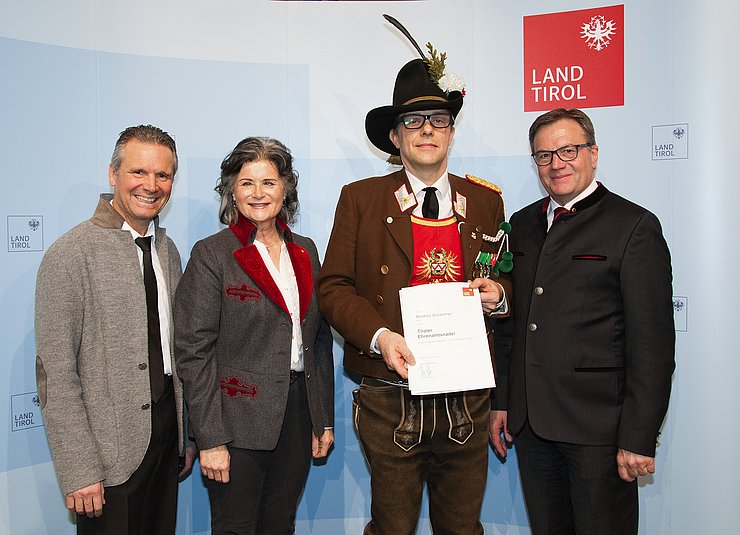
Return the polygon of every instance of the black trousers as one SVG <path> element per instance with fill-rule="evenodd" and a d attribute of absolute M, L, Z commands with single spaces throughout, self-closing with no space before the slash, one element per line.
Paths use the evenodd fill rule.
<path fill-rule="evenodd" d="M 229 447 L 230 459 L 230 482 L 225 484 L 205 478 L 205 484 L 208 489 L 212 520 L 212 535 L 288 535 L 294 533 L 296 511 L 307 477 L 310 465 L 312 433 L 305 380 L 302 376 L 291 384 L 281 433 L 275 449 L 270 451 L 253 450 Z"/>
<path fill-rule="evenodd" d="M 636 535 L 638 531 L 638 505 L 637 482 L 626 483 L 618 475 L 616 460 L 617 446 L 589 446 L 549 441 L 537 436 L 527 422 L 515 441 L 516 450 L 524 495 L 533 535 Z"/>
<path fill-rule="evenodd" d="M 149 445 L 141 464 L 126 482 L 118 486 L 105 487 L 104 492 L 105 503 L 101 517 L 91 519 L 84 515 L 77 515 L 77 535 L 174 535 L 177 509 L 178 467 L 178 431 L 173 384 L 171 379 L 167 388 L 158 402 L 151 405 L 152 431 Z"/>

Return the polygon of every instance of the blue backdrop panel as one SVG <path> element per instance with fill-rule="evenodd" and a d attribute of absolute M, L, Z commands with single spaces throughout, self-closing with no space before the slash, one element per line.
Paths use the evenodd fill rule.
<path fill-rule="evenodd" d="M 21 2 L 0 0 L 0 222 L 7 245 L 0 248 L 3 280 L 0 284 L 0 416 L 0 534 L 72 534 L 75 529 L 56 482 L 35 396 L 33 319 L 35 274 L 43 252 L 59 235 L 91 215 L 99 192 L 108 190 L 107 167 L 114 141 L 125 126 L 153 122 L 175 135 L 181 160 L 171 202 L 161 218 L 186 261 L 195 241 L 219 230 L 215 185 L 222 158 L 246 135 L 276 136 L 293 150 L 300 179 L 301 212 L 295 230 L 313 238 L 323 256 L 341 187 L 347 182 L 388 172 L 389 167 L 366 140 L 361 126 L 369 108 L 390 103 L 391 82 L 401 64 L 416 55 L 411 46 L 380 18 L 387 11 L 402 20 L 417 38 L 448 52 L 450 70 L 465 75 L 470 90 L 459 119 L 449 167 L 454 173 L 473 173 L 502 186 L 508 214 L 542 196 L 525 134 L 536 114 L 523 112 L 523 16 L 592 8 L 593 4 L 576 1 L 437 0 L 433 2 L 271 2 L 257 0 L 163 3 L 80 0 Z M 732 297 L 738 253 L 734 220 L 737 187 L 731 154 L 736 146 L 740 65 L 735 59 L 740 34 L 734 27 L 740 8 L 724 2 L 624 0 L 625 106 L 587 110 L 596 126 L 600 150 L 598 178 L 616 192 L 654 211 L 661 221 L 672 254 L 677 321 L 677 366 L 671 403 L 658 448 L 655 476 L 640 480 L 640 531 L 652 535 L 735 532 L 740 520 L 736 489 L 740 471 L 735 450 L 740 434 L 733 410 L 738 404 L 736 342 L 737 308 Z M 313 466 L 298 512 L 297 533 L 360 533 L 370 513 L 369 476 L 351 419 L 351 390 L 357 386 L 341 368 L 341 339 L 336 337 L 336 444 L 326 464 Z M 482 519 L 488 533 L 529 534 L 513 450 L 504 465 L 491 454 Z M 178 535 L 209 532 L 208 500 L 197 469 L 180 487 Z M 689 159 L 652 160 L 654 126 L 685 125 Z M 430 534 L 425 503 L 418 534 Z M 34 247 L 11 249 L 14 238 L 34 241 Z"/>

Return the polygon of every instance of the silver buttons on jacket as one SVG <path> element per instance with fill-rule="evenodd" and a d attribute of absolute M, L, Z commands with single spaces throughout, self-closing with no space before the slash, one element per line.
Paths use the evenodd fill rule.
<path fill-rule="evenodd" d="M 544 292 L 543 288 L 538 286 L 539 287 L 535 287 L 534 291 L 535 295 L 542 295 Z"/>
<path fill-rule="evenodd" d="M 536 331 L 538 327 L 537 326 L 535 323 L 531 323 L 528 325 L 528 329 L 531 333 L 532 332 Z"/>

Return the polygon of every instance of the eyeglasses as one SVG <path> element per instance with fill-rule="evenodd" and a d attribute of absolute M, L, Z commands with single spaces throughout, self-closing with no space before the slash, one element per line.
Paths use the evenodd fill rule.
<path fill-rule="evenodd" d="M 427 119 L 432 127 L 439 129 L 445 128 L 455 123 L 451 114 L 443 113 L 435 113 L 433 114 L 409 114 L 399 117 L 396 121 L 396 125 L 402 123 L 406 129 L 421 129 L 426 121 Z"/>
<path fill-rule="evenodd" d="M 552 151 L 538 151 L 532 154 L 533 159 L 537 166 L 544 166 L 549 165 L 552 161 L 553 155 L 556 154 L 561 161 L 566 162 L 572 161 L 576 159 L 580 148 L 590 147 L 591 143 L 582 143 L 584 144 L 572 145 L 567 145 Z"/>

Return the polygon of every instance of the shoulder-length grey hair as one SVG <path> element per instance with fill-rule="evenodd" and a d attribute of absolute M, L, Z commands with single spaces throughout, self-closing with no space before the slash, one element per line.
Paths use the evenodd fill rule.
<path fill-rule="evenodd" d="M 231 153 L 225 157 L 221 165 L 221 174 L 214 189 L 220 196 L 219 220 L 225 225 L 236 224 L 238 220 L 239 212 L 233 201 L 233 194 L 237 175 L 244 164 L 265 160 L 271 162 L 276 168 L 285 189 L 285 198 L 278 217 L 287 224 L 291 224 L 294 220 L 299 206 L 297 190 L 298 174 L 293 168 L 293 158 L 289 149 L 278 140 L 266 137 L 247 137 L 238 143 Z"/>

